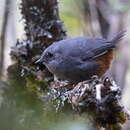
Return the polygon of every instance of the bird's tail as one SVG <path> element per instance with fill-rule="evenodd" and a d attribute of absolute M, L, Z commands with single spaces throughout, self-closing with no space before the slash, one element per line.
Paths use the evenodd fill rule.
<path fill-rule="evenodd" d="M 111 41 L 111 43 L 115 44 L 119 42 L 121 39 L 122 41 L 122 39 L 126 32 L 124 29 L 123 31 L 121 31 L 118 33 L 116 35 Z"/>

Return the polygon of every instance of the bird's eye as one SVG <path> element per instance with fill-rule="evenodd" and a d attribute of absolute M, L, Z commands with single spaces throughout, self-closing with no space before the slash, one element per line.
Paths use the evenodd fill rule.
<path fill-rule="evenodd" d="M 53 54 L 49 52 L 48 51 L 47 55 L 49 58 L 53 57 Z"/>

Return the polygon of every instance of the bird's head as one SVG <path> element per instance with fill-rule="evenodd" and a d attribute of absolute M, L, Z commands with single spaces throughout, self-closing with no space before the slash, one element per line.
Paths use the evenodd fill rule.
<path fill-rule="evenodd" d="M 43 53 L 42 54 L 40 59 L 36 61 L 36 64 L 40 64 L 38 63 L 43 64 L 52 72 L 56 70 L 56 69 L 59 65 L 62 57 L 61 56 L 61 52 L 59 46 L 58 46 L 54 44 L 52 44 L 52 45 L 45 49 Z"/>
<path fill-rule="evenodd" d="M 54 60 L 56 52 L 54 52 L 54 48 L 52 47 L 47 47 L 49 48 L 45 49 L 41 56 L 39 60 L 36 61 L 36 65 L 38 63 L 45 64 L 45 65 L 49 64 L 49 61 L 50 63 L 53 59 Z"/>

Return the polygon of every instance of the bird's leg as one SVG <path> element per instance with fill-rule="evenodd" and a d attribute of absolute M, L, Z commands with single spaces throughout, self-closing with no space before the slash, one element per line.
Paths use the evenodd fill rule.
<path fill-rule="evenodd" d="M 54 75 L 54 81 L 57 82 L 59 81 L 57 77 Z"/>
<path fill-rule="evenodd" d="M 62 84 L 69 84 L 69 81 L 65 80 L 62 80 L 58 79 L 54 74 L 54 81 L 56 82 L 60 82 Z"/>

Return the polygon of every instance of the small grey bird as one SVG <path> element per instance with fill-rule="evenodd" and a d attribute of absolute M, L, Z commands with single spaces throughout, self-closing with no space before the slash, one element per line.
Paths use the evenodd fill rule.
<path fill-rule="evenodd" d="M 113 58 L 113 52 L 116 47 L 117 47 L 118 43 L 124 35 L 125 31 L 121 31 L 111 40 L 109 40 L 101 38 L 93 38 L 81 37 L 73 38 L 65 40 L 62 40 L 54 43 L 47 48 L 46 48 L 41 57 L 36 63 L 40 62 L 44 64 L 49 70 L 52 73 L 57 77 L 62 80 L 66 80 L 72 83 L 77 83 L 82 81 L 89 80 L 94 75 L 96 75 L 100 77 L 108 70 L 111 64 L 111 62 Z"/>

